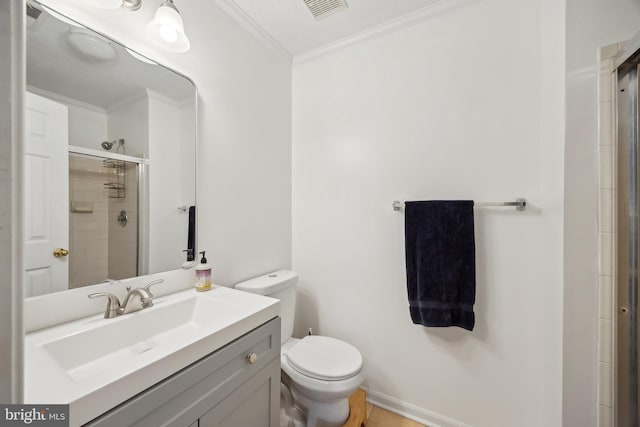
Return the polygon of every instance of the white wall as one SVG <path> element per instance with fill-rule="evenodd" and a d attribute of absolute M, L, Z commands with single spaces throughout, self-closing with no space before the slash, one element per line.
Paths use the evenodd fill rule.
<path fill-rule="evenodd" d="M 88 148 L 96 150 L 101 150 L 100 144 L 107 139 L 107 113 L 103 110 L 86 108 L 78 105 L 67 103 L 69 114 L 69 144 Z"/>
<path fill-rule="evenodd" d="M 209 261 L 214 267 L 214 282 L 226 285 L 272 270 L 291 266 L 291 65 L 289 60 L 276 54 L 244 29 L 211 1 L 176 1 L 192 44 L 191 50 L 183 54 L 175 54 L 157 49 L 149 42 L 144 29 L 159 5 L 145 0 L 141 9 L 133 13 L 122 10 L 106 11 L 81 2 L 70 2 L 62 0 L 47 0 L 46 3 L 100 31 L 128 44 L 131 48 L 176 70 L 191 78 L 198 88 L 198 176 L 197 189 L 198 211 L 198 247 L 207 251 Z"/>
<path fill-rule="evenodd" d="M 108 140 L 112 141 L 121 139 L 125 139 L 125 150 L 127 155 L 148 158 L 149 154 L 149 102 L 147 94 L 138 94 L 113 106 L 110 106 L 108 110 Z M 111 152 L 116 152 L 118 146 L 116 143 L 112 148 Z M 141 120 L 144 118 L 148 120 Z"/>
<path fill-rule="evenodd" d="M 195 144 L 181 146 L 180 152 L 180 175 L 181 179 L 180 188 L 180 193 L 182 197 L 180 205 L 190 206 L 195 204 L 196 196 L 196 190 L 192 184 L 196 179 L 196 171 L 194 168 L 194 161 L 197 151 Z M 196 139 L 196 129 L 193 122 L 196 116 L 195 111 L 196 105 L 191 98 L 180 102 L 180 139 L 186 141 L 192 141 Z M 188 222 L 188 212 L 187 217 L 186 221 Z"/>
<path fill-rule="evenodd" d="M 181 146 L 178 142 L 181 136 L 180 111 L 179 106 L 153 93 L 149 93 L 149 157 L 150 161 L 149 168 L 149 270 L 154 272 L 171 270 L 180 267 L 185 258 L 185 254 L 180 251 L 187 248 L 188 216 L 180 212 L 177 208 L 184 204 L 180 192 L 183 174 L 181 158 Z M 175 251 L 168 251 L 171 247 Z"/>
<path fill-rule="evenodd" d="M 563 379 L 564 423 L 568 426 L 596 426 L 596 378 L 597 351 L 596 347 L 598 303 L 597 260 L 597 167 L 596 153 L 597 141 L 597 113 L 596 90 L 597 66 L 596 57 L 598 48 L 604 46 L 629 39 L 640 29 L 640 3 L 635 0 L 567 0 L 567 47 L 566 64 L 567 68 L 566 99 L 567 103 L 565 169 L 565 219 L 564 231 L 565 245 L 564 348 Z"/>
<path fill-rule="evenodd" d="M 0 0 L 0 57 L 12 59 L 0 61 L 0 197 L 3 201 L 0 205 L 0 348 L 4 349 L 0 353 L 0 402 L 11 403 L 21 403 L 23 399 L 22 392 L 23 361 L 22 314 L 23 284 L 21 278 L 23 274 L 22 255 L 23 251 L 21 209 L 21 184 L 20 172 L 22 164 L 23 149 L 21 145 L 24 122 L 23 115 L 23 97 L 17 95 L 25 92 L 25 56 L 22 48 L 25 40 L 25 29 L 24 25 L 25 3 L 8 0 Z"/>
<path fill-rule="evenodd" d="M 293 67 L 293 268 L 301 274 L 296 330 L 299 336 L 312 326 L 317 333 L 340 337 L 356 345 L 364 354 L 370 397 L 403 406 L 394 399 L 417 406 L 424 419 L 448 426 L 447 418 L 478 427 L 561 426 L 562 191 L 563 3 L 550 1 L 496 0 L 452 2 L 425 19 L 302 61 Z M 476 328 L 472 333 L 456 328 L 427 328 L 410 323 L 405 285 L 403 215 L 391 210 L 392 200 L 440 199 L 511 200 L 524 196 L 531 202 L 525 213 L 503 208 L 476 208 L 477 293 Z"/>

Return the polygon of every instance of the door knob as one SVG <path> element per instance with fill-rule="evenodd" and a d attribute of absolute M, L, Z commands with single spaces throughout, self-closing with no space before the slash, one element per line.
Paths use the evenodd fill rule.
<path fill-rule="evenodd" d="M 65 249 L 61 248 L 55 248 L 53 252 L 54 257 L 66 257 L 69 253 L 69 251 Z"/>

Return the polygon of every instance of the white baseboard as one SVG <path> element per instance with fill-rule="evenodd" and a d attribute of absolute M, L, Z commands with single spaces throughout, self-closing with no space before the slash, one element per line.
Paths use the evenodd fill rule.
<path fill-rule="evenodd" d="M 431 427 L 473 427 L 467 424 L 427 410 L 425 409 L 379 392 L 373 391 L 365 387 L 361 387 L 367 393 L 367 401 L 371 404 L 397 414 L 403 417 Z"/>

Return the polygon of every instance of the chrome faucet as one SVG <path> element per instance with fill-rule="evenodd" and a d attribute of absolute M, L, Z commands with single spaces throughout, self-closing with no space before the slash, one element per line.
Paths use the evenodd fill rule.
<path fill-rule="evenodd" d="M 145 289 L 141 288 L 137 288 L 131 289 L 131 287 L 127 287 L 127 294 L 121 305 L 122 314 L 125 314 L 137 311 L 146 308 L 153 306 L 152 296 Z"/>
<path fill-rule="evenodd" d="M 136 288 L 126 287 L 127 293 L 121 305 L 121 303 L 117 296 L 112 293 L 106 292 L 93 293 L 88 295 L 89 298 L 95 298 L 105 296 L 108 300 L 104 315 L 104 318 L 111 318 L 137 311 L 153 306 L 153 295 L 150 288 L 154 285 L 164 282 L 164 279 L 159 279 L 151 282 L 141 288 Z"/>

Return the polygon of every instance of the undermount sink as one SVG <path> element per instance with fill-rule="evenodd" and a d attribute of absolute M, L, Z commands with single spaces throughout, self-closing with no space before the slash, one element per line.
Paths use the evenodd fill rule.
<path fill-rule="evenodd" d="M 171 348 L 179 349 L 185 345 L 194 337 L 202 334 L 209 325 L 219 324 L 231 316 L 240 307 L 212 298 L 199 298 L 195 295 L 187 299 L 175 301 L 170 300 L 155 304 L 154 308 L 144 310 L 104 322 L 99 326 L 58 338 L 42 346 L 73 380 L 80 380 L 99 373 L 105 369 L 115 369 L 140 354 L 148 352 L 163 352 Z"/>
<path fill-rule="evenodd" d="M 214 285 L 211 291 L 201 293 L 191 289 L 154 299 L 153 307 L 110 319 L 104 319 L 102 314 L 89 317 L 27 334 L 25 341 L 25 394 L 27 403 L 57 403 L 70 404 L 71 425 L 81 425 L 122 402 L 279 315 L 279 302 L 273 299 Z"/>

